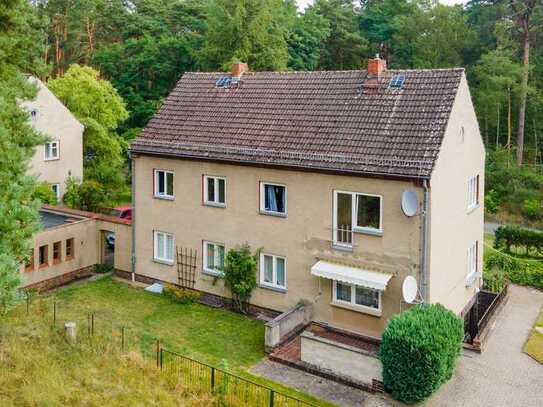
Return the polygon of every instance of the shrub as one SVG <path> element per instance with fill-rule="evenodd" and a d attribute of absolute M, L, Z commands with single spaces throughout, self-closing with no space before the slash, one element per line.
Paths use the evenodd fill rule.
<path fill-rule="evenodd" d="M 508 280 L 516 284 L 535 287 L 536 288 L 543 289 L 543 267 L 542 263 L 538 261 L 515 258 L 498 252 L 495 252 L 488 255 L 485 261 L 485 268 L 490 274 L 499 272 L 501 270 L 507 276 Z"/>
<path fill-rule="evenodd" d="M 58 204 L 56 195 L 52 189 L 51 184 L 45 182 L 41 182 L 37 184 L 37 185 L 32 198 L 40 200 L 41 203 L 46 204 L 54 205 Z"/>
<path fill-rule="evenodd" d="M 527 254 L 531 251 L 535 251 L 539 252 L 543 251 L 543 232 L 519 227 L 520 226 L 501 226 L 496 230 L 495 235 L 494 247 L 497 249 L 502 249 L 510 253 L 512 247 L 517 247 L 524 248 Z"/>
<path fill-rule="evenodd" d="M 450 311 L 441 305 L 429 305 L 421 304 L 393 317 L 388 324 L 383 334 L 380 352 L 380 356 L 383 366 L 383 378 L 385 389 L 395 398 L 409 404 L 421 401 L 428 397 L 452 376 L 457 359 L 460 354 L 464 334 L 463 321 Z"/>
<path fill-rule="evenodd" d="M 249 300 L 253 290 L 256 286 L 256 275 L 258 251 L 253 256 L 249 245 L 246 244 L 237 249 L 232 249 L 228 251 L 225 261 L 224 274 L 225 285 L 231 290 L 234 305 L 240 312 L 246 312 L 245 307 Z"/>
<path fill-rule="evenodd" d="M 497 193 L 493 190 L 492 190 L 485 194 L 485 209 L 488 213 L 492 214 L 496 214 L 498 210 L 499 206 L 499 198 Z"/>
<path fill-rule="evenodd" d="M 528 199 L 524 201 L 522 211 L 525 217 L 531 220 L 536 220 L 541 217 L 541 205 L 539 201 L 535 199 Z"/>
<path fill-rule="evenodd" d="M 178 287 L 171 284 L 166 284 L 163 291 L 164 295 L 165 295 L 174 301 L 178 303 L 185 304 L 190 304 L 199 301 L 201 295 L 197 291 L 185 288 Z"/>
<path fill-rule="evenodd" d="M 64 203 L 69 207 L 88 211 L 97 212 L 108 206 L 108 197 L 102 185 L 95 181 L 87 180 L 79 184 L 75 179 L 69 178 L 66 183 L 66 191 L 64 197 Z"/>
<path fill-rule="evenodd" d="M 96 273 L 103 274 L 108 273 L 113 271 L 113 267 L 111 265 L 105 264 L 96 264 L 94 267 L 94 272 Z"/>

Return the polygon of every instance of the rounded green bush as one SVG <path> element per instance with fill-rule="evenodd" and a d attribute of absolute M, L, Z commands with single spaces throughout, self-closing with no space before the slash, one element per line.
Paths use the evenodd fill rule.
<path fill-rule="evenodd" d="M 409 404 L 422 401 L 433 393 L 445 382 L 451 378 L 457 358 L 460 354 L 464 334 L 463 327 L 463 321 L 440 304 L 430 305 L 423 304 L 414 307 L 392 318 L 388 324 L 383 334 L 380 351 L 380 356 L 383 366 L 383 379 L 385 390 L 398 400 Z"/>

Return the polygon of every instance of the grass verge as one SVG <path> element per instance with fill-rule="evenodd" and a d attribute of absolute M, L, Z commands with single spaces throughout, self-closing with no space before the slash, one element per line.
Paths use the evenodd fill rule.
<path fill-rule="evenodd" d="M 543 332 L 543 308 L 542 308 L 530 336 L 527 341 L 524 348 L 524 352 L 526 353 L 539 362 L 543 365 L 543 333 L 537 330 L 538 326 Z"/>

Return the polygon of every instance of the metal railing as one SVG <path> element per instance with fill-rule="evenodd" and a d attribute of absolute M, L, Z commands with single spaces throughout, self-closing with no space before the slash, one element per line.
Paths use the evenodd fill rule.
<path fill-rule="evenodd" d="M 346 246 L 353 246 L 353 232 L 352 228 L 348 225 L 339 225 L 339 227 L 333 230 L 333 236 L 334 234 L 333 243 L 336 244 Z"/>
<path fill-rule="evenodd" d="M 177 375 L 184 386 L 193 390 L 209 393 L 220 399 L 222 405 L 228 406 L 283 407 L 310 407 L 315 405 L 287 395 L 265 386 L 215 367 L 165 349 L 159 346 L 157 350 L 157 364 L 162 371 Z"/>

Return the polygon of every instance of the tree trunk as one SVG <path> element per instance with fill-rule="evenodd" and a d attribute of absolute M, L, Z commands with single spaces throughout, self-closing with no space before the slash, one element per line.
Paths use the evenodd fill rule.
<path fill-rule="evenodd" d="M 526 111 L 527 91 L 529 75 L 529 63 L 530 41 L 529 28 L 528 21 L 525 20 L 523 30 L 523 61 L 522 59 L 523 69 L 521 83 L 518 117 L 517 142 L 517 165 L 520 166 L 523 164 L 524 136 L 525 130 L 525 117 Z"/>

